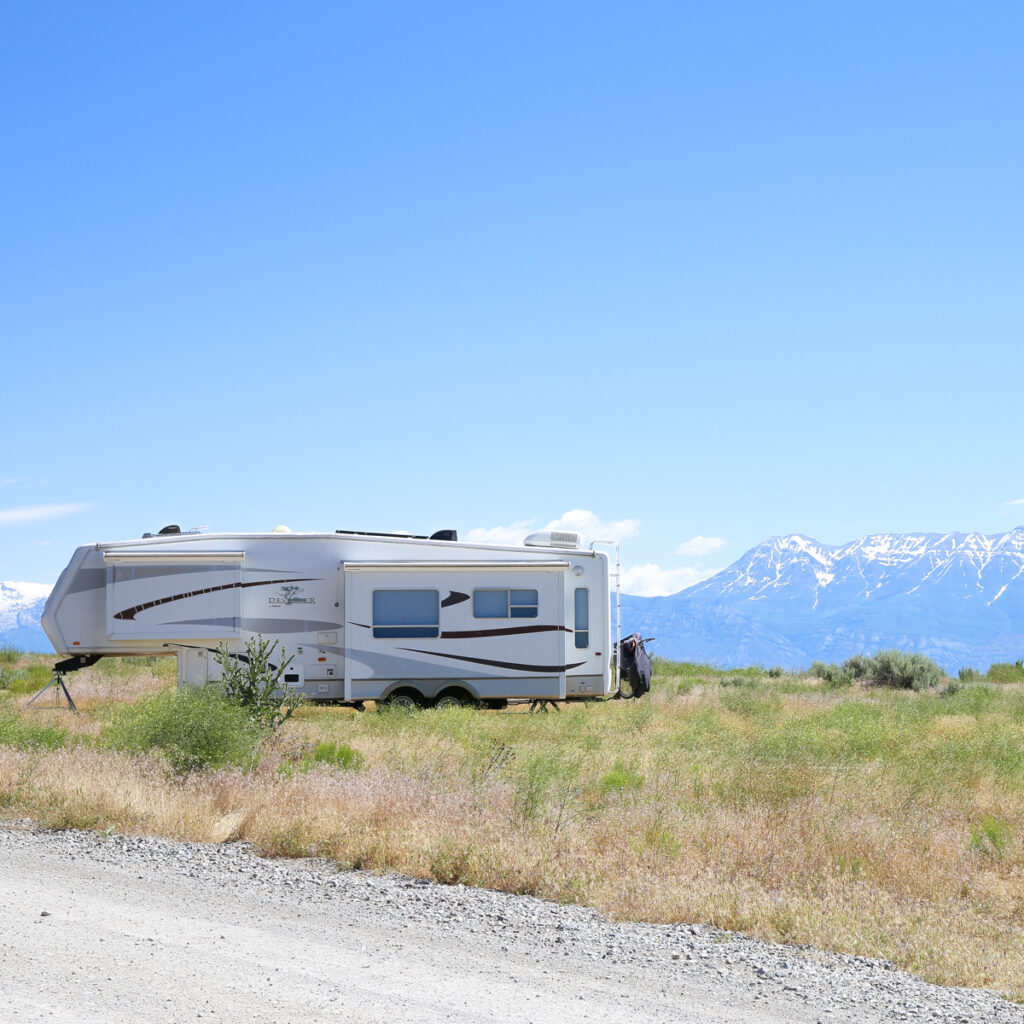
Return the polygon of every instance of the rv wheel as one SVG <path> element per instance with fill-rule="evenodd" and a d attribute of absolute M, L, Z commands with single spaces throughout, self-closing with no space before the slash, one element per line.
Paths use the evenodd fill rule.
<path fill-rule="evenodd" d="M 468 706 L 473 703 L 471 696 L 465 690 L 455 689 L 450 689 L 443 692 L 435 701 L 434 707 L 439 710 L 444 710 Z"/>
<path fill-rule="evenodd" d="M 394 693 L 387 699 L 386 704 L 389 708 L 398 710 L 409 711 L 420 709 L 423 705 L 423 700 L 418 692 L 410 689 L 403 689 Z"/>

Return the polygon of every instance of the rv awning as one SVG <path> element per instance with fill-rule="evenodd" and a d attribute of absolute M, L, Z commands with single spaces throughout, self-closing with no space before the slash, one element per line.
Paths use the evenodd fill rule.
<path fill-rule="evenodd" d="M 244 551 L 235 551 L 223 552 L 199 551 L 183 552 L 129 552 L 107 551 L 103 554 L 104 563 L 108 565 L 164 565 L 241 564 L 244 559 Z"/>

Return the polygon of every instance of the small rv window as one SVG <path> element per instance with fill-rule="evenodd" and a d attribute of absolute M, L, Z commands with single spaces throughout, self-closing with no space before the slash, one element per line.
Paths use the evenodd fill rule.
<path fill-rule="evenodd" d="M 473 591 L 473 615 L 478 618 L 535 618 L 538 614 L 538 591 L 534 589 L 479 589 Z"/>
<path fill-rule="evenodd" d="M 580 649 L 589 647 L 589 590 L 585 588 L 577 588 L 574 595 L 575 605 L 575 648 Z"/>
<path fill-rule="evenodd" d="M 439 633 L 439 593 L 435 590 L 378 590 L 373 592 L 373 637 L 378 638 L 414 638 L 437 637 Z"/>

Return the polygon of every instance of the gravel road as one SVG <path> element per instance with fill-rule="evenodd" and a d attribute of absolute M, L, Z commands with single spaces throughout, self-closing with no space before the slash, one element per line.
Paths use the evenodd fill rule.
<path fill-rule="evenodd" d="M 287 1024 L 407 1022 L 701 1022 L 705 1024 L 796 1024 L 910 1021 L 1024 1024 L 1024 1009 L 982 991 L 941 988 L 920 982 L 884 962 L 767 944 L 705 927 L 612 924 L 591 910 L 488 891 L 357 872 L 339 872 L 327 862 L 262 860 L 240 844 L 213 846 L 79 832 L 41 833 L 23 822 L 0 822 L 0 1020 L 7 1022 L 231 1022 Z"/>

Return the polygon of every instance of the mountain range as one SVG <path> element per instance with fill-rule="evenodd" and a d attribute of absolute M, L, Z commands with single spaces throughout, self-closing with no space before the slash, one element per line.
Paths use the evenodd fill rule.
<path fill-rule="evenodd" d="M 925 654 L 951 673 L 967 665 L 983 670 L 994 661 L 1014 661 L 1024 655 L 1024 526 L 1002 534 L 952 533 L 875 534 L 844 545 L 830 546 L 800 534 L 769 538 L 717 575 L 677 594 L 659 598 L 623 597 L 623 629 L 658 638 L 650 650 L 665 657 L 734 668 L 753 664 L 804 667 L 814 660 L 839 661 L 858 653 L 893 647 Z"/>
<path fill-rule="evenodd" d="M 730 667 L 778 665 L 794 669 L 808 666 L 813 660 L 840 661 L 854 654 L 893 647 L 925 653 L 950 673 L 969 665 L 982 671 L 995 661 L 1014 661 L 1024 656 L 1024 526 L 1002 534 L 954 533 L 877 534 L 834 547 L 800 534 L 769 538 L 710 579 L 671 596 L 650 598 L 622 595 L 623 632 L 637 631 L 657 639 L 649 649 L 664 657 Z M 51 645 L 38 623 L 50 588 L 44 584 L 0 582 L 0 641 L 26 650 L 51 651 Z"/>
<path fill-rule="evenodd" d="M 51 652 L 53 648 L 40 623 L 44 605 L 52 587 L 47 584 L 24 582 L 0 582 L 0 643 L 16 647 L 22 650 Z"/>

